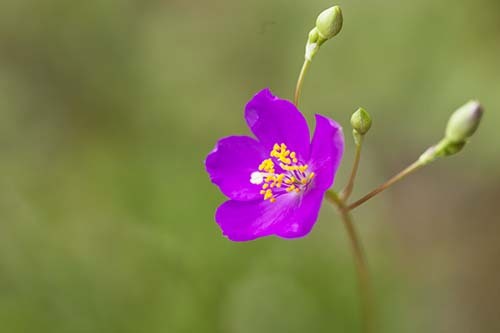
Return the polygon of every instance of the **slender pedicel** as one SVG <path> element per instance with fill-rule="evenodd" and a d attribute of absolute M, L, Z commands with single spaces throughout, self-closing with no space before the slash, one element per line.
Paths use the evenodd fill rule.
<path fill-rule="evenodd" d="M 294 96 L 294 103 L 297 107 L 299 105 L 298 104 L 303 84 L 304 79 L 307 72 L 311 63 L 311 61 L 307 59 L 305 59 L 298 78 L 296 85 Z"/>
<path fill-rule="evenodd" d="M 388 188 L 408 175 L 414 172 L 425 165 L 418 161 L 417 161 L 412 164 L 399 173 L 364 196 L 353 203 L 348 205 L 348 210 L 350 211 L 364 203 L 370 199 Z"/>
<path fill-rule="evenodd" d="M 353 136 L 356 147 L 355 151 L 355 155 L 353 165 L 349 179 L 347 184 L 341 192 L 341 198 L 346 202 L 352 192 L 359 165 L 361 154 L 362 147 L 364 136 L 369 130 L 371 128 L 372 122 L 371 116 L 363 108 L 359 108 L 356 112 L 354 112 L 351 118 L 351 125 L 353 128 Z"/>

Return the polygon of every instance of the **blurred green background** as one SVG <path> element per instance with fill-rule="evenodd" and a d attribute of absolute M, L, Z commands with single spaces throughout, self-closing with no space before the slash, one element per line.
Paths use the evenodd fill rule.
<path fill-rule="evenodd" d="M 249 133 L 242 116 L 245 103 L 256 91 L 269 86 L 280 97 L 291 98 L 302 60 L 305 41 L 319 11 L 334 4 L 329 1 L 278 1 L 85 0 L 2 0 L 0 6 L 0 330 L 7 333 L 26 332 L 358 332 L 360 327 L 355 272 L 344 230 L 332 207 L 325 205 L 315 229 L 308 237 L 291 242 L 272 237 L 249 243 L 232 243 L 223 238 L 213 219 L 215 209 L 224 199 L 205 174 L 203 160 L 220 136 Z M 500 0 L 383 0 L 367 1 L 338 1 L 344 12 L 344 30 L 320 50 L 305 81 L 301 106 L 310 121 L 317 112 L 335 118 L 347 128 L 351 112 L 363 105 L 375 119 L 366 144 L 354 198 L 360 196 L 411 162 L 427 147 L 440 139 L 450 113 L 469 99 L 478 98 L 487 109 L 481 129 L 460 155 L 437 162 L 356 210 L 357 224 L 366 248 L 377 295 L 377 310 L 381 332 L 500 332 L 500 227 L 499 220 L 500 172 Z M 335 188 L 343 186 L 352 161 L 352 142 L 348 134 L 345 158 Z"/>

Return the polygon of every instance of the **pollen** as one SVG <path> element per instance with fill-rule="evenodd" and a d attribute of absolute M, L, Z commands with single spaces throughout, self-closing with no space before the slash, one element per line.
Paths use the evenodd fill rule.
<path fill-rule="evenodd" d="M 264 171 L 269 173 L 273 173 L 275 172 L 274 167 L 275 166 L 273 161 L 271 160 L 273 159 L 267 159 L 263 161 L 262 162 L 257 169 L 260 171 Z"/>
<path fill-rule="evenodd" d="M 296 154 L 287 149 L 287 146 L 283 143 L 280 145 L 276 144 L 273 146 L 273 150 L 270 152 L 270 156 L 275 158 L 280 162 L 285 164 L 288 165 L 292 164 L 292 163 L 294 159 L 293 157 L 289 158 L 288 156 L 292 154 L 295 156 Z"/>
<path fill-rule="evenodd" d="M 265 190 L 264 196 L 264 200 L 265 200 L 269 199 L 273 197 L 273 193 L 270 189 L 266 189 L 268 190 Z"/>
<path fill-rule="evenodd" d="M 254 171 L 251 175 L 250 180 L 252 184 L 261 185 L 260 193 L 263 197 L 263 199 L 273 203 L 282 195 L 294 193 L 300 193 L 306 191 L 310 185 L 315 174 L 309 171 L 309 166 L 301 162 L 299 157 L 295 151 L 291 151 L 285 143 L 275 143 L 269 154 L 269 158 L 263 160 L 257 168 L 259 171 Z"/>

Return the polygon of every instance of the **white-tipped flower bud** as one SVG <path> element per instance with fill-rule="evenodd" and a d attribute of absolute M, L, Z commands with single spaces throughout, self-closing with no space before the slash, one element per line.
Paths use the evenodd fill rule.
<path fill-rule="evenodd" d="M 451 142 L 457 143 L 461 142 L 465 142 L 468 138 L 472 136 L 478 127 L 483 113 L 483 110 L 479 102 L 475 101 L 470 101 L 454 112 L 450 118 L 447 125 L 446 132 L 446 138 Z"/>

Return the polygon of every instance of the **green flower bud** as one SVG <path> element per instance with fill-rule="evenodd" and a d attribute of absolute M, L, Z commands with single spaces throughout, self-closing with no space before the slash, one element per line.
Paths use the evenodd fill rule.
<path fill-rule="evenodd" d="M 465 142 L 468 138 L 472 136 L 478 127 L 483 113 L 483 110 L 479 102 L 475 101 L 470 101 L 454 112 L 450 118 L 447 125 L 446 132 L 445 136 L 450 142 L 457 143 Z"/>
<path fill-rule="evenodd" d="M 372 122 L 371 116 L 369 114 L 366 110 L 362 108 L 358 108 L 358 110 L 354 112 L 352 116 L 350 121 L 352 126 L 355 131 L 362 135 L 363 135 L 368 132 L 369 129 L 371 128 Z"/>
<path fill-rule="evenodd" d="M 327 9 L 320 13 L 316 21 L 316 27 L 318 30 L 319 34 L 323 39 L 327 40 L 337 35 L 341 30 L 343 23 L 343 18 L 341 8 L 338 6 L 334 6 Z"/>

